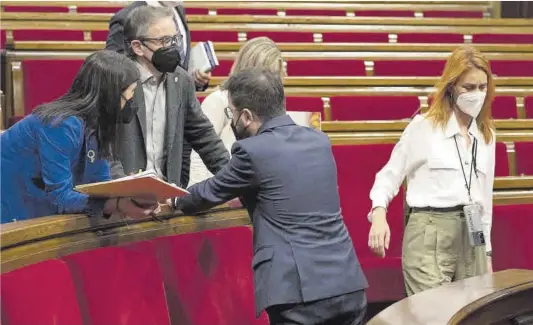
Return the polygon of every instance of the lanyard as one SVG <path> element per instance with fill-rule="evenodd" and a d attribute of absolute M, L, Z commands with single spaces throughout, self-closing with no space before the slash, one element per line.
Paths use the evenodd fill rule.
<path fill-rule="evenodd" d="M 461 157 L 458 144 L 457 141 L 456 136 L 455 134 L 454 139 L 461 167 L 465 182 L 465 186 L 467 190 L 470 201 L 471 202 L 472 202 L 471 193 L 472 175 L 476 164 L 477 148 L 477 140 L 475 137 L 474 139 L 472 147 L 472 162 L 470 165 L 470 172 L 469 179 L 468 181 L 466 175 L 465 171 Z M 477 178 L 477 174 L 476 172 L 476 176 Z"/>

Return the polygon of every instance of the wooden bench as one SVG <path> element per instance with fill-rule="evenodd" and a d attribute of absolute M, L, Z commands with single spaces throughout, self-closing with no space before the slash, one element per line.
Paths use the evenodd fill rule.
<path fill-rule="evenodd" d="M 389 15 L 421 18 L 425 16 L 433 17 L 438 16 L 447 17 L 499 17 L 500 7 L 498 2 L 484 1 L 477 2 L 469 1 L 452 1 L 448 2 L 428 1 L 422 3 L 406 1 L 400 1 L 393 3 L 386 1 L 373 1 L 366 3 L 345 3 L 335 1 L 323 2 L 291 2 L 245 1 L 236 6 L 235 2 L 225 1 L 208 2 L 203 0 L 192 3 L 184 3 L 188 14 L 198 14 L 221 15 L 229 13 L 252 13 L 270 15 L 338 15 L 342 16 L 379 15 L 384 13 Z M 2 7 L 7 7 L 6 11 L 21 10 L 72 12 L 112 12 L 117 10 L 122 6 L 129 5 L 129 1 L 120 2 L 106 1 L 79 1 L 75 2 L 55 1 L 40 2 L 30 1 L 22 3 L 18 1 L 2 1 Z M 15 6 L 14 10 L 8 7 Z"/>
<path fill-rule="evenodd" d="M 511 320 L 528 315 L 533 317 L 533 271 L 511 269 L 492 274 L 488 274 L 459 281 L 421 292 L 397 302 L 380 313 L 369 321 L 366 325 L 443 325 L 522 324 L 511 322 Z"/>
<path fill-rule="evenodd" d="M 277 43 L 280 50 L 285 53 L 298 52 L 324 53 L 329 56 L 331 51 L 332 53 L 349 52 L 372 53 L 379 52 L 392 52 L 397 53 L 401 52 L 420 53 L 451 53 L 459 44 L 412 44 L 390 43 Z M 105 41 L 13 41 L 8 50 L 21 51 L 96 51 L 105 48 Z M 533 44 L 475 44 L 476 48 L 484 54 L 521 53 L 533 53 Z M 242 45 L 240 42 L 214 42 L 214 46 L 216 53 L 238 52 Z M 193 42 L 190 46 L 195 46 L 197 42 Z"/>
<path fill-rule="evenodd" d="M 259 36 L 267 36 L 278 42 L 370 42 L 393 43 L 514 43 L 532 44 L 533 35 L 533 22 L 526 20 L 518 26 L 514 25 L 516 20 L 503 20 L 505 25 L 494 26 L 490 20 L 466 20 L 463 25 L 456 26 L 446 19 L 431 19 L 426 24 L 426 19 L 422 20 L 393 18 L 389 19 L 342 18 L 354 20 L 351 25 L 346 21 L 336 22 L 328 18 L 320 23 L 312 24 L 313 21 L 293 23 L 282 17 L 228 16 L 229 17 L 215 16 L 190 16 L 189 23 L 192 41 L 209 39 L 213 41 L 240 42 Z M 16 20 L 3 18 L 2 24 L 7 44 L 17 40 L 38 40 L 42 33 L 25 34 L 17 37 L 16 32 L 29 30 L 42 31 L 70 31 L 68 35 L 61 35 L 61 41 L 105 41 L 108 29 L 108 21 L 81 21 L 77 14 L 62 14 L 65 20 L 59 21 L 38 19 L 38 15 L 28 16 L 28 20 Z M 93 15 L 94 19 L 101 20 L 101 17 Z"/>

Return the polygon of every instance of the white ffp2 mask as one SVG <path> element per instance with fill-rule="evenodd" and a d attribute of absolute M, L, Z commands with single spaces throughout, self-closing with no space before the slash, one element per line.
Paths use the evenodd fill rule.
<path fill-rule="evenodd" d="M 472 118 L 476 118 L 479 114 L 483 106 L 486 97 L 486 93 L 481 91 L 477 91 L 475 92 L 469 92 L 461 94 L 457 98 L 456 103 L 459 109 L 466 114 L 472 117 Z"/>

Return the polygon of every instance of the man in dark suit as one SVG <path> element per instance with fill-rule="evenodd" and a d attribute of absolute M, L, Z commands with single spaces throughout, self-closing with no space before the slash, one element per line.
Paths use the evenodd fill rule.
<path fill-rule="evenodd" d="M 337 171 L 328 136 L 316 130 L 296 125 L 286 113 L 283 85 L 278 74 L 259 69 L 246 69 L 230 77 L 225 86 L 229 94 L 229 106 L 226 110 L 227 117 L 232 120 L 232 125 L 237 141 L 233 146 L 230 162 L 212 178 L 189 187 L 190 195 L 173 200 L 173 207 L 188 214 L 207 209 L 237 197 L 241 197 L 249 213 L 254 229 L 254 255 L 252 263 L 254 274 L 256 313 L 260 314 L 263 309 L 267 311 L 271 324 L 361 324 L 366 308 L 366 299 L 364 290 L 368 285 L 359 263 L 353 245 L 342 218 L 337 186 Z"/>
<path fill-rule="evenodd" d="M 177 28 L 184 40 L 180 49 L 180 66 L 186 71 L 188 71 L 190 56 L 191 43 L 190 32 L 186 20 L 185 10 L 183 5 L 183 1 L 136 1 L 116 13 L 111 19 L 105 49 L 116 51 L 120 53 L 125 53 L 124 29 L 125 21 L 129 13 L 134 9 L 138 7 L 147 5 L 157 7 L 169 7 L 173 9 L 175 23 Z M 189 181 L 190 167 L 191 145 L 186 141 L 184 141 L 183 152 L 181 177 L 182 177 L 181 185 L 186 187 Z M 194 80 L 197 91 L 204 91 L 208 86 L 211 77 L 211 73 L 205 73 L 196 69 L 191 76 Z"/>
<path fill-rule="evenodd" d="M 140 6 L 133 9 L 124 23 L 124 36 L 127 41 L 127 54 L 135 60 L 141 76 L 133 98 L 124 109 L 138 110 L 135 118 L 130 123 L 119 125 L 121 133 L 120 139 L 122 150 L 119 161 L 112 163 L 112 176 L 116 178 L 143 170 L 153 169 L 170 182 L 187 186 L 182 176 L 183 141 L 186 140 L 201 157 L 211 172 L 216 173 L 229 161 L 229 155 L 222 142 L 215 132 L 211 123 L 203 113 L 195 94 L 194 84 L 185 71 L 178 67 L 179 55 L 179 47 L 182 40 L 175 24 L 172 9 L 163 7 Z"/>

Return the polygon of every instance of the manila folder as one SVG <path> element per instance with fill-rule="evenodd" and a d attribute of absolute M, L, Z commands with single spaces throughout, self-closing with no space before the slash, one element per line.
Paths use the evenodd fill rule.
<path fill-rule="evenodd" d="M 154 176 L 146 175 L 147 176 L 135 177 L 130 177 L 130 176 L 110 181 L 79 185 L 75 187 L 76 191 L 86 194 L 92 197 L 112 198 L 119 197 L 154 197 L 158 200 L 163 200 L 175 197 L 182 197 L 189 193 L 188 191 L 173 184 L 168 183 Z"/>

